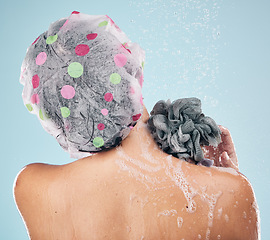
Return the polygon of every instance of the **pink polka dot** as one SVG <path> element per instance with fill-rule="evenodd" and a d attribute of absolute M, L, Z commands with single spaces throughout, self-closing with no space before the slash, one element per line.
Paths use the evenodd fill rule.
<path fill-rule="evenodd" d="M 60 26 L 60 29 L 68 24 L 68 20 L 67 19 L 61 28 Z"/>
<path fill-rule="evenodd" d="M 115 64 L 119 67 L 123 67 L 127 62 L 127 57 L 123 54 L 118 54 L 114 56 L 114 60 Z"/>
<path fill-rule="evenodd" d="M 101 110 L 101 112 L 104 116 L 108 115 L 108 110 L 104 108 L 104 109 Z"/>
<path fill-rule="evenodd" d="M 106 93 L 104 96 L 105 101 L 110 102 L 113 100 L 113 95 L 110 93 Z"/>
<path fill-rule="evenodd" d="M 130 93 L 133 94 L 135 93 L 135 91 L 133 87 L 130 88 Z"/>
<path fill-rule="evenodd" d="M 122 31 L 120 29 L 111 18 L 107 15 L 105 16 L 108 17 L 111 23 L 111 25 L 114 25 L 117 30 L 120 31 Z"/>
<path fill-rule="evenodd" d="M 39 83 L 40 79 L 38 75 L 37 74 L 33 76 L 32 79 L 32 84 L 34 89 L 38 87 L 39 85 Z"/>
<path fill-rule="evenodd" d="M 92 34 L 88 34 L 87 37 L 88 40 L 94 40 L 97 36 L 99 34 L 95 33 L 90 33 Z"/>
<path fill-rule="evenodd" d="M 137 114 L 137 115 L 132 116 L 133 121 L 137 121 L 141 116 L 141 114 Z"/>
<path fill-rule="evenodd" d="M 39 65 L 43 65 L 45 62 L 47 58 L 47 54 L 44 52 L 42 52 L 38 54 L 36 58 L 36 64 Z"/>
<path fill-rule="evenodd" d="M 130 130 L 131 129 L 135 128 L 133 126 L 129 126 Z"/>
<path fill-rule="evenodd" d="M 65 127 L 66 131 L 70 131 L 71 129 L 71 124 L 70 123 L 66 121 L 65 123 Z"/>
<path fill-rule="evenodd" d="M 78 45 L 77 45 L 75 49 L 75 53 L 79 56 L 83 56 L 87 54 L 89 51 L 90 50 L 88 45 L 84 44 L 80 44 Z"/>
<path fill-rule="evenodd" d="M 40 37 L 41 36 L 37 37 L 33 43 L 31 44 L 34 45 L 35 44 Z"/>
<path fill-rule="evenodd" d="M 38 94 L 34 94 L 31 96 L 31 100 L 32 104 L 38 104 L 39 102 L 39 98 Z"/>
<path fill-rule="evenodd" d="M 139 80 L 139 83 L 142 88 L 144 80 L 143 78 L 143 74 L 142 74 Z"/>
<path fill-rule="evenodd" d="M 81 12 L 75 11 L 74 11 L 70 14 L 79 14 Z"/>
<path fill-rule="evenodd" d="M 123 48 L 129 52 L 131 54 L 130 48 L 129 50 L 128 47 L 127 43 L 126 43 L 122 45 L 122 49 Z"/>
<path fill-rule="evenodd" d="M 97 127 L 99 130 L 104 130 L 105 126 L 103 123 L 99 123 Z"/>
<path fill-rule="evenodd" d="M 73 87 L 69 85 L 64 85 L 66 86 L 63 86 L 61 90 L 61 96 L 62 94 L 63 98 L 68 99 L 72 99 L 74 97 L 75 93 L 75 89 Z"/>

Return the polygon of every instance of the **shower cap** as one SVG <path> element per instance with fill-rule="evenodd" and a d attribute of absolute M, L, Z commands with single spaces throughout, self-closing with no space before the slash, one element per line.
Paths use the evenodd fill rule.
<path fill-rule="evenodd" d="M 213 161 L 209 159 L 205 159 L 201 147 L 203 145 L 217 147 L 221 140 L 221 131 L 213 119 L 204 115 L 201 109 L 201 101 L 197 98 L 182 98 L 184 99 L 179 99 L 171 103 L 169 99 L 167 102 L 162 100 L 156 103 L 151 113 L 148 123 L 149 128 L 156 142 L 163 151 L 176 157 L 188 161 L 191 159 L 195 161 L 195 164 L 200 164 L 205 166 L 209 166 L 213 165 Z"/>
<path fill-rule="evenodd" d="M 67 18 L 61 19 L 51 24 L 48 30 L 39 36 L 28 49 L 22 65 L 20 82 L 24 85 L 22 96 L 25 105 L 30 112 L 37 115 L 44 129 L 56 138 L 63 149 L 69 152 L 71 157 L 76 158 L 88 156 L 94 153 L 115 147 L 127 136 L 132 128 L 141 117 L 143 110 L 142 93 L 141 93 L 143 78 L 144 52 L 138 44 L 131 42 L 108 15 L 88 15 L 75 11 Z"/>

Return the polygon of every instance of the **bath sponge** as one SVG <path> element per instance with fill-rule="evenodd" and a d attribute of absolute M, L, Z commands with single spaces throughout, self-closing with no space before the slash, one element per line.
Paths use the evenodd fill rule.
<path fill-rule="evenodd" d="M 163 151 L 176 157 L 187 161 L 190 159 L 194 160 L 196 164 L 201 164 L 207 166 L 213 165 L 213 160 L 205 159 L 201 147 L 203 145 L 209 145 L 216 147 L 221 141 L 221 132 L 217 125 L 213 119 L 204 115 L 201 109 L 201 101 L 197 98 L 182 98 L 171 103 L 169 99 L 167 102 L 162 100 L 156 103 L 150 114 L 151 115 L 148 121 L 148 126 L 156 142 Z"/>

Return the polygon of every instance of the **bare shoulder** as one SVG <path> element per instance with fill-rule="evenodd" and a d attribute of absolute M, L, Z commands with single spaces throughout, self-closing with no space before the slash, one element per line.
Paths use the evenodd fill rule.
<path fill-rule="evenodd" d="M 58 166 L 41 163 L 31 163 L 33 164 L 26 165 L 18 174 L 15 180 L 14 187 L 14 191 L 20 190 L 25 184 L 30 183 L 31 183 L 31 186 L 35 185 L 35 184 L 37 180 L 40 180 L 42 179 L 42 175 L 48 173 L 48 170 L 51 170 L 55 168 L 60 167 Z M 35 180 L 36 180 L 36 181 L 32 181 Z"/>
<path fill-rule="evenodd" d="M 201 195 L 202 202 L 200 203 L 209 202 L 208 210 L 206 209 L 203 215 L 208 215 L 208 222 L 209 232 L 211 229 L 211 239 L 218 239 L 239 240 L 246 239 L 255 240 L 259 239 L 260 232 L 259 219 L 259 213 L 254 192 L 249 180 L 242 174 L 232 169 L 211 167 L 210 168 L 199 166 L 188 166 L 187 169 L 183 168 L 185 175 L 188 176 L 189 183 L 195 182 L 194 188 L 197 188 L 198 194 Z"/>
<path fill-rule="evenodd" d="M 27 206 L 27 202 L 30 204 L 33 203 L 32 199 L 35 197 L 39 196 L 39 192 L 45 187 L 48 180 L 49 179 L 54 175 L 55 175 L 55 171 L 59 166 L 50 165 L 41 163 L 34 163 L 26 166 L 19 172 L 15 180 L 14 185 L 14 192 L 15 200 L 20 211 L 23 211 L 24 206 L 28 207 Z"/>
<path fill-rule="evenodd" d="M 16 197 L 22 190 L 23 188 L 24 190 L 26 185 L 27 186 L 31 181 L 31 185 L 36 183 L 32 181 L 35 176 L 39 176 L 40 171 L 44 169 L 46 166 L 46 164 L 40 163 L 33 163 L 28 165 L 27 165 L 21 169 L 19 173 L 17 175 L 14 184 L 14 192 Z M 31 187 L 32 189 L 32 186 Z"/>
<path fill-rule="evenodd" d="M 18 174 L 15 180 L 14 187 L 14 195 L 17 206 L 23 218 L 27 228 L 30 239 L 48 239 L 45 231 L 49 232 L 48 231 L 46 223 L 50 221 L 49 220 L 47 212 L 49 202 L 48 190 L 50 183 L 54 181 L 57 177 L 59 170 L 58 170 L 61 166 L 50 165 L 41 163 L 34 163 L 28 165 L 21 170 Z M 43 228 L 39 227 L 43 225 Z"/>
<path fill-rule="evenodd" d="M 259 213 L 257 204 L 254 192 L 252 187 L 248 179 L 241 173 L 233 174 L 233 171 L 224 172 L 220 173 L 220 170 L 215 169 L 219 172 L 212 174 L 216 175 L 216 187 L 221 189 L 222 195 L 217 203 L 216 208 L 214 214 L 215 223 L 215 228 L 213 229 L 216 233 L 221 235 L 222 239 L 233 239 L 237 240 L 246 239 L 255 240 L 259 239 L 260 232 L 259 219 Z"/>

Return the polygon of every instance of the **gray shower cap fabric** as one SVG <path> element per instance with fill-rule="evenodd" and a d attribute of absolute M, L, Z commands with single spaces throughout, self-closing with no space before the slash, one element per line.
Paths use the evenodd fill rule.
<path fill-rule="evenodd" d="M 167 102 L 162 100 L 156 103 L 151 113 L 148 123 L 149 128 L 153 136 L 157 143 L 163 151 L 176 157 L 187 161 L 192 158 L 195 162 L 195 163 L 207 166 L 213 165 L 213 161 L 209 159 L 205 159 L 200 145 L 209 145 L 216 147 L 221 141 L 221 132 L 217 125 L 213 119 L 204 115 L 201 109 L 201 101 L 197 98 L 182 98 L 184 99 L 179 99 L 171 103 L 169 99 Z"/>
<path fill-rule="evenodd" d="M 68 151 L 72 157 L 77 158 L 88 156 L 93 153 L 112 148 L 118 145 L 129 133 L 131 129 L 141 117 L 143 110 L 143 106 L 141 90 L 143 81 L 144 52 L 137 43 L 132 43 L 114 22 L 107 16 L 100 15 L 94 16 L 83 14 L 75 11 L 67 18 L 61 19 L 51 24 L 48 30 L 39 36 L 28 49 L 23 63 L 20 81 L 24 86 L 22 97 L 25 105 L 30 112 L 37 115 L 44 129 L 55 137 L 64 150 Z"/>

